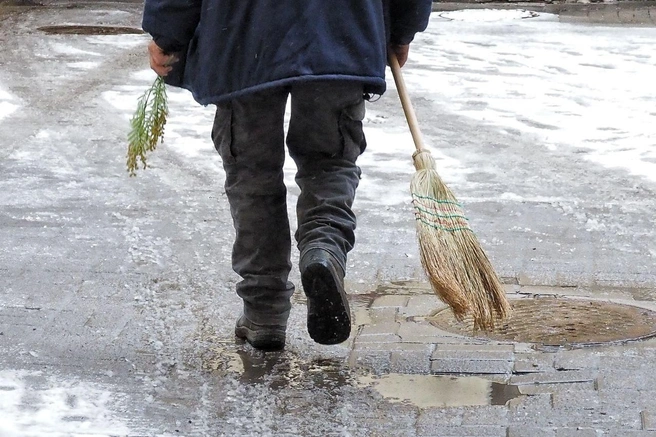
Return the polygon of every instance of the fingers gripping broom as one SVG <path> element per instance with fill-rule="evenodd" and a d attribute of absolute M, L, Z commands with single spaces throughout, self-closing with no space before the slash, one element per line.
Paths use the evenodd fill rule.
<path fill-rule="evenodd" d="M 495 321 L 507 317 L 510 312 L 510 307 L 501 284 L 490 262 L 469 225 L 468 221 L 454 195 L 441 179 L 435 169 L 435 162 L 428 149 L 424 146 L 415 113 L 410 100 L 396 55 L 390 53 L 389 61 L 400 98 L 416 148 L 413 159 L 416 170 L 411 182 L 412 200 L 415 210 L 417 232 L 420 249 L 421 262 L 433 289 L 440 299 L 451 307 L 456 318 L 462 320 L 469 312 L 473 316 L 474 328 L 486 330 L 494 328 Z"/>

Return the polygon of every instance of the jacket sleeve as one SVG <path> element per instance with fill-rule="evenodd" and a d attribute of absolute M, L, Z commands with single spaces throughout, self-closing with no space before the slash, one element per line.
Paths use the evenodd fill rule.
<path fill-rule="evenodd" d="M 151 35 L 159 47 L 165 51 L 171 53 L 183 50 L 192 38 L 200 19 L 201 5 L 202 0 L 145 0 L 144 11 L 142 25 L 143 29 Z"/>
<path fill-rule="evenodd" d="M 432 7 L 432 0 L 389 0 L 390 39 L 390 43 L 396 45 L 406 45 L 412 42 L 416 33 L 424 31 L 427 27 Z"/>

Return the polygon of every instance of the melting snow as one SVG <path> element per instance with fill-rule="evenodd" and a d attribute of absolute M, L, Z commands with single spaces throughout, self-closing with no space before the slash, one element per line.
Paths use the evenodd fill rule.
<path fill-rule="evenodd" d="M 433 15 L 428 31 L 417 36 L 406 72 L 406 79 L 412 88 L 426 93 L 427 98 L 453 112 L 496 127 L 501 131 L 526 132 L 538 137 L 545 148 L 579 155 L 604 166 L 623 168 L 636 175 L 656 181 L 656 129 L 654 125 L 656 98 L 652 81 L 656 74 L 656 29 L 646 28 L 588 26 L 560 23 L 549 18 L 521 20 L 491 20 L 512 14 L 507 11 L 474 10 L 449 13 L 449 17 L 462 17 L 464 21 L 450 22 Z"/>
<path fill-rule="evenodd" d="M 46 377 L 37 372 L 2 370 L 0 374 L 0 436 L 5 437 L 15 436 L 28 437 L 103 436 L 126 435 L 130 431 L 123 422 L 115 417 L 110 408 L 114 395 L 99 385 L 82 382 L 66 381 L 51 377 Z"/>
<path fill-rule="evenodd" d="M 0 120 L 8 116 L 14 112 L 19 106 L 15 102 L 14 97 L 0 87 Z"/>

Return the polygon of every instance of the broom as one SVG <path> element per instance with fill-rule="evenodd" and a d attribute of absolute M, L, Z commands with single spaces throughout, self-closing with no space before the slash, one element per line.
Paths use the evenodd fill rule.
<path fill-rule="evenodd" d="M 474 322 L 474 329 L 493 330 L 496 321 L 506 318 L 510 312 L 510 307 L 501 284 L 488 258 L 480 245 L 465 216 L 460 205 L 451 191 L 444 183 L 435 169 L 435 162 L 428 149 L 424 146 L 415 113 L 410 100 L 396 55 L 390 52 L 388 58 L 401 102 L 416 148 L 413 158 L 416 171 L 411 182 L 412 201 L 415 211 L 417 234 L 419 242 L 421 262 L 433 290 L 441 300 L 450 306 L 456 318 L 461 321 L 470 312 Z"/>

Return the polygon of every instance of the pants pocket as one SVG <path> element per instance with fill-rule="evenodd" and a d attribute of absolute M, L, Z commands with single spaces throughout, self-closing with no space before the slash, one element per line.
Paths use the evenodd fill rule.
<path fill-rule="evenodd" d="M 343 143 L 343 158 L 353 162 L 355 162 L 359 155 L 365 151 L 366 147 L 366 141 L 362 124 L 365 114 L 365 104 L 364 99 L 343 109 L 340 115 L 339 122 L 339 128 Z"/>
<path fill-rule="evenodd" d="M 232 150 L 232 107 L 229 103 L 218 106 L 215 117 L 211 135 L 215 147 L 222 159 L 224 165 L 234 164 L 236 160 Z"/>

